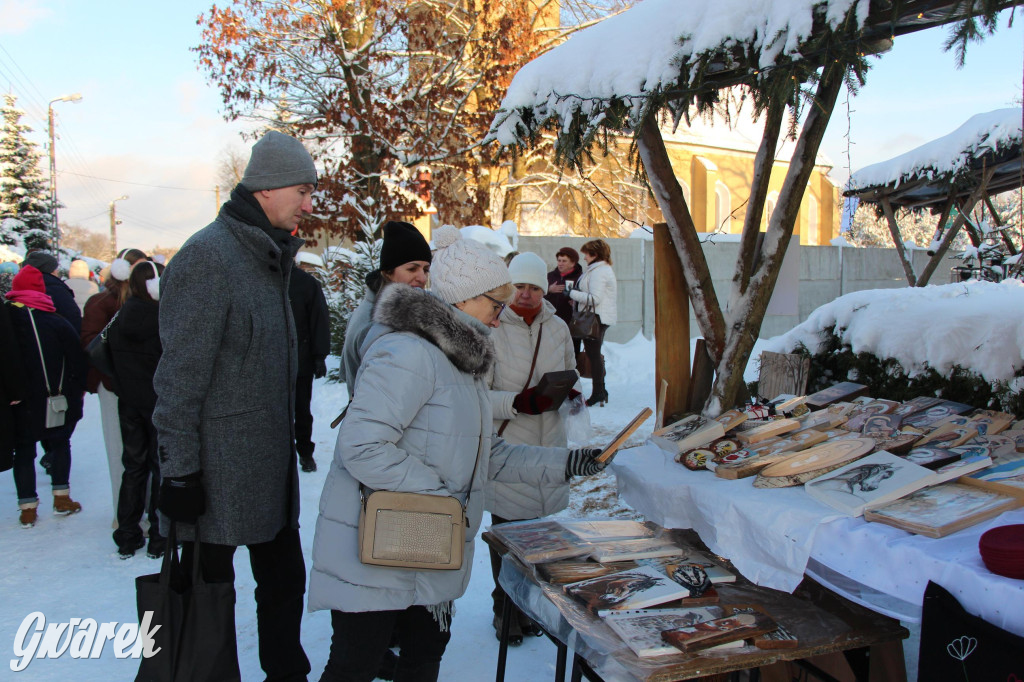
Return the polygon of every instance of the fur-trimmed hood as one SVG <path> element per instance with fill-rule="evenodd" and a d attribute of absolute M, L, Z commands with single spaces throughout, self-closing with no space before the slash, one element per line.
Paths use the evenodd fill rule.
<path fill-rule="evenodd" d="M 460 371 L 476 375 L 488 372 L 494 363 L 495 355 L 493 343 L 489 337 L 489 329 L 477 320 L 441 300 L 431 293 L 402 284 L 394 283 L 381 288 L 373 312 L 373 322 L 384 325 L 395 331 L 415 333 L 439 348 Z"/>

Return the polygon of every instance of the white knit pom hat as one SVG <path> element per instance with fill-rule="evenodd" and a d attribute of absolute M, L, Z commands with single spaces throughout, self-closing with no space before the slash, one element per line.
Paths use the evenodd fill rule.
<path fill-rule="evenodd" d="M 431 265 L 430 276 L 430 289 L 447 303 L 453 304 L 468 300 L 511 282 L 508 269 L 502 259 L 484 244 L 471 239 L 464 239 L 458 229 L 450 225 L 444 225 L 433 232 L 433 241 L 436 248 Z"/>
<path fill-rule="evenodd" d="M 530 252 L 524 252 L 515 256 L 508 265 L 509 274 L 512 284 L 528 284 L 537 286 L 546 292 L 548 287 L 547 274 L 548 270 L 546 264 L 537 254 Z"/>

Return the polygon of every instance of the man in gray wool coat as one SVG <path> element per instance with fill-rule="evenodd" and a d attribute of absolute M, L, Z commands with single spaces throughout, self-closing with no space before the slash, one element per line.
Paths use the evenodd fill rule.
<path fill-rule="evenodd" d="M 293 420 L 297 367 L 296 334 L 288 292 L 295 254 L 304 241 L 290 235 L 304 214 L 312 213 L 311 196 L 318 180 L 313 160 L 300 141 L 272 130 L 255 144 L 243 178 L 212 223 L 192 236 L 168 265 L 161 280 L 160 327 L 163 354 L 153 382 L 158 396 L 153 420 L 157 430 L 162 483 L 159 506 L 165 516 L 178 523 L 183 565 L 190 566 L 193 551 L 199 551 L 203 575 L 208 582 L 234 582 L 233 555 L 238 545 L 248 546 L 256 590 L 260 662 L 268 681 L 306 680 L 311 667 L 299 641 L 306 577 L 298 530 L 299 498 Z M 198 526 L 200 547 L 194 546 Z"/>

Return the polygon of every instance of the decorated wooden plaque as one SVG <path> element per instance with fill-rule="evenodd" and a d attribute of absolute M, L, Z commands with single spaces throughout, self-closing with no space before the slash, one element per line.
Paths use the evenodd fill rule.
<path fill-rule="evenodd" d="M 868 438 L 858 438 L 825 443 L 794 454 L 783 460 L 762 469 L 754 483 L 754 487 L 765 488 L 787 487 L 798 485 L 829 472 L 869 453 L 875 448 L 875 440 Z"/>
<path fill-rule="evenodd" d="M 742 423 L 747 420 L 748 416 L 743 410 L 735 409 L 723 413 L 714 419 L 721 424 L 725 432 L 728 432 Z"/>
<path fill-rule="evenodd" d="M 811 395 L 807 399 L 806 404 L 812 409 L 819 409 L 840 401 L 849 401 L 862 396 L 866 396 L 868 392 L 868 386 L 850 382 L 841 382 Z"/>

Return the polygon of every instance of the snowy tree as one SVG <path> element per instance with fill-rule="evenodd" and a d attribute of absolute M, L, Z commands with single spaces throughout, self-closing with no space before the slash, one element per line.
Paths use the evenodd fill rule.
<path fill-rule="evenodd" d="M 4 104 L 0 111 L 2 126 L 0 130 L 0 219 L 5 219 L 0 224 L 13 227 L 0 230 L 0 244 L 10 245 L 20 242 L 27 249 L 49 249 L 53 216 L 48 184 L 40 171 L 41 155 L 36 144 L 27 138 L 32 129 L 20 121 L 25 112 L 17 108 L 17 98 L 9 93 L 4 95 Z"/>
<path fill-rule="evenodd" d="M 511 76 L 519 67 L 597 17 L 618 7 L 618 2 L 522 0 L 444 0 L 348 2 L 337 0 L 232 0 L 199 17 L 203 40 L 196 50 L 201 68 L 220 91 L 228 120 L 244 118 L 303 137 L 323 169 L 317 206 L 319 222 L 312 231 L 300 224 L 303 237 L 319 230 L 358 239 L 367 226 L 359 222 L 362 215 L 380 212 L 391 217 L 418 215 L 434 206 L 445 223 L 496 225 L 507 219 L 518 219 L 518 202 L 525 192 L 531 205 L 541 209 L 552 194 L 560 194 L 560 203 L 573 205 L 573 215 L 600 215 L 610 207 L 586 179 L 560 173 L 548 162 L 534 163 L 538 155 L 495 161 L 494 149 L 480 144 Z M 421 167 L 430 170 L 430 192 L 420 192 L 416 178 Z M 559 7 L 574 25 L 564 29 L 559 22 Z M 628 186 L 632 174 L 625 168 L 620 186 Z"/>

